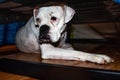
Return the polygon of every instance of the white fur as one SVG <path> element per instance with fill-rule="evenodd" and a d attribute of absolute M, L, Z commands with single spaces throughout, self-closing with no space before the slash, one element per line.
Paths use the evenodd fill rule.
<path fill-rule="evenodd" d="M 66 23 L 70 21 L 72 18 L 75 12 L 73 9 L 65 5 L 64 8 L 64 9 L 60 6 L 55 6 L 45 7 L 39 8 L 32 18 L 28 21 L 28 23 L 17 32 L 16 39 L 16 44 L 19 50 L 24 51 L 22 52 L 33 53 L 40 53 L 41 50 L 42 58 L 45 59 L 58 59 L 73 60 L 88 61 L 97 63 L 101 64 L 108 63 L 112 62 L 111 58 L 105 55 L 100 55 L 87 53 L 80 51 L 73 50 L 73 49 L 69 44 L 65 44 L 66 35 L 67 33 L 65 32 L 62 36 L 61 34 L 64 30 L 66 26 Z M 58 47 L 55 47 L 50 44 L 40 44 L 38 43 L 39 31 L 40 26 L 45 25 L 47 24 L 50 28 L 49 35 L 52 42 L 55 42 L 61 39 L 61 41 Z M 53 16 L 57 17 L 57 19 L 56 21 L 52 21 L 51 18 L 51 16 Z M 36 18 L 38 18 L 40 19 L 40 23 L 36 22 Z M 35 24 L 38 24 L 39 26 L 37 29 L 35 26 Z M 34 11 L 36 11 L 35 9 Z"/>

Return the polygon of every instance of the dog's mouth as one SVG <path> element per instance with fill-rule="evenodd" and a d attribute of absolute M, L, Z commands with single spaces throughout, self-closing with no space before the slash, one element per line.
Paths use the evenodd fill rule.
<path fill-rule="evenodd" d="M 47 43 L 45 44 L 51 43 L 49 39 L 40 39 L 39 42 L 39 44 Z"/>
<path fill-rule="evenodd" d="M 53 42 L 49 39 L 51 38 L 40 38 L 39 40 L 39 44 L 42 44 L 40 45 L 45 44 L 50 44 L 56 47 L 57 46 L 59 45 L 60 41 L 59 39 L 57 42 Z"/>
<path fill-rule="evenodd" d="M 39 38 L 39 44 L 47 43 L 45 44 L 50 43 L 51 43 L 50 36 L 46 34 L 42 35 L 40 35 Z"/>
<path fill-rule="evenodd" d="M 53 42 L 50 40 L 50 36 L 48 35 L 44 36 L 46 35 L 42 36 L 39 36 L 39 44 L 42 44 L 40 45 L 45 44 L 50 44 L 56 47 L 57 46 L 58 46 L 60 42 L 60 38 L 57 42 Z"/>

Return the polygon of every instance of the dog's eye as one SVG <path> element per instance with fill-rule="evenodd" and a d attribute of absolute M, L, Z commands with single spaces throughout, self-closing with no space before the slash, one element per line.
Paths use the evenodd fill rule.
<path fill-rule="evenodd" d="M 57 19 L 57 17 L 53 17 L 55 16 L 51 17 L 52 22 L 53 21 L 56 21 Z"/>

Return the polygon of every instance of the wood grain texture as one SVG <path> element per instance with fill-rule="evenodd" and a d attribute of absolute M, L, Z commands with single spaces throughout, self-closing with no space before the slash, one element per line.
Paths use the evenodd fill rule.
<path fill-rule="evenodd" d="M 51 58 L 50 60 L 45 60 L 40 58 L 40 54 L 34 54 L 35 53 L 27 54 L 27 53 L 20 52 L 18 51 L 18 52 L 14 52 L 6 55 L 1 55 L 0 58 L 3 58 L 4 57 L 4 58 L 17 59 L 17 60 L 23 60 L 24 61 L 25 60 L 25 61 L 30 61 L 30 62 L 40 62 L 40 63 L 43 62 L 43 63 L 50 63 L 50 64 L 59 64 L 59 65 L 77 66 L 77 67 L 88 67 L 88 68 L 95 68 L 95 69 L 116 70 L 116 71 L 120 71 L 120 50 L 119 50 L 119 46 L 116 45 L 101 45 L 101 46 L 94 47 L 92 50 L 91 47 L 89 46 L 87 48 L 82 49 L 82 51 L 90 52 L 90 53 L 95 53 L 98 54 L 99 53 L 99 54 L 105 54 L 108 55 L 114 59 L 114 62 L 109 64 L 105 64 L 105 65 L 99 65 L 99 64 L 91 63 L 91 62 L 83 62 L 83 61 L 70 61 L 70 60 L 54 60 L 54 59 L 52 60 Z M 80 48 L 79 46 L 76 46 L 76 49 L 78 49 L 79 50 Z M 90 50 L 88 49 L 90 47 Z M 77 47 L 79 47 L 79 49 Z M 5 50 L 7 50 L 6 48 Z M 2 54 L 3 54 L 3 51 Z"/>
<path fill-rule="evenodd" d="M 23 76 L 14 74 L 2 72 L 0 72 L 0 80 L 39 80 L 34 78 Z"/>

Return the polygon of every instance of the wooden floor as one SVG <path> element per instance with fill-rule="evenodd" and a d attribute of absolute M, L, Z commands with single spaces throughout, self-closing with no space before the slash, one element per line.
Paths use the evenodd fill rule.
<path fill-rule="evenodd" d="M 37 79 L 36 79 L 24 76 L 17 75 L 8 73 L 2 72 L 0 72 L 0 80 L 39 80 Z"/>
<path fill-rule="evenodd" d="M 4 49 L 3 46 L 0 50 L 1 51 L 0 54 L 3 54 L 0 57 L 1 58 L 5 58 L 14 59 L 26 61 L 35 62 L 40 62 L 53 64 L 66 65 L 70 66 L 85 67 L 99 69 L 111 70 L 120 71 L 120 50 L 118 46 L 114 45 L 100 45 L 102 46 L 98 46 L 91 49 L 91 46 L 89 50 L 88 48 L 90 47 L 82 49 L 80 47 L 79 50 L 80 50 L 92 53 L 101 54 L 101 53 L 104 54 L 108 55 L 114 59 L 114 62 L 109 64 L 101 65 L 89 62 L 77 61 L 60 60 L 47 60 L 41 59 L 39 54 L 35 54 L 33 53 L 29 54 L 17 51 L 16 48 L 17 47 L 10 46 L 6 48 L 10 48 L 8 50 L 10 49 L 11 48 L 16 51 L 14 52 L 13 50 L 12 54 L 11 51 L 9 55 L 7 52 L 10 52 L 5 50 L 7 50 L 4 46 Z M 6 78 L 5 76 L 7 75 L 9 76 L 10 75 L 2 72 L 0 72 L 0 78 L 0 80 L 19 80 L 19 78 L 21 77 L 17 77 L 15 76 L 17 75 L 12 75 L 14 76 L 17 78 L 15 79 L 6 79 Z M 27 78 L 29 79 L 25 78 L 27 77 L 22 77 L 20 80 L 36 80 L 34 79 Z M 1 76 L 4 75 L 6 75 L 4 76 L 3 77 L 4 79 L 1 79 L 2 78 Z M 78 46 L 75 48 L 78 49 Z"/>

